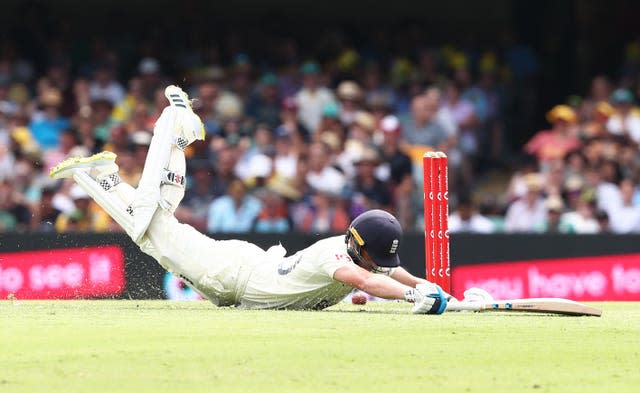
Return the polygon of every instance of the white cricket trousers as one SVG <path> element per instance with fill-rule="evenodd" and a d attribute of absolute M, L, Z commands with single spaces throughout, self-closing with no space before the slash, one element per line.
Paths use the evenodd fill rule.
<path fill-rule="evenodd" d="M 245 241 L 237 240 L 215 240 L 201 233 L 190 225 L 181 223 L 168 211 L 158 208 L 146 233 L 137 244 L 143 252 L 155 258 L 164 268 L 186 280 L 195 290 L 218 306 L 227 306 L 239 304 L 247 282 L 254 266 L 265 258 L 265 251 L 256 245 Z"/>

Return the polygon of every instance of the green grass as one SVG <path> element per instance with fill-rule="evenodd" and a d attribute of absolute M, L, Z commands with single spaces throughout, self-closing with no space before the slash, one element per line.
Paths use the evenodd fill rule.
<path fill-rule="evenodd" d="M 411 315 L 407 304 L 391 302 L 357 306 L 342 304 L 323 312 L 249 311 L 216 308 L 206 302 L 124 301 L 1 301 L 0 306 L 0 392 L 276 392 L 392 392 L 396 393 L 457 392 L 632 392 L 640 385 L 640 303 L 607 303 L 595 305 L 604 308 L 603 318 L 491 313 L 453 313 L 440 316 Z"/>

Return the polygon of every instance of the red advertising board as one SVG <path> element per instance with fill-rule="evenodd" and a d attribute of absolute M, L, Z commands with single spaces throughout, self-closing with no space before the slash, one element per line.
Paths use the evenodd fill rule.
<path fill-rule="evenodd" d="M 462 299 L 464 290 L 473 287 L 479 287 L 488 291 L 497 299 L 506 299 L 540 297 L 555 297 L 568 298 L 579 301 L 632 300 L 640 300 L 640 253 L 602 256 L 536 260 L 459 266 L 455 267 L 452 275 L 454 295 Z"/>
<path fill-rule="evenodd" d="M 0 253 L 0 299 L 5 299 L 12 294 L 19 299 L 65 299 L 103 297 L 121 294 L 125 286 L 124 269 L 124 255 L 122 249 L 118 246 L 102 246 L 98 247 L 75 248 L 5 253 Z"/>

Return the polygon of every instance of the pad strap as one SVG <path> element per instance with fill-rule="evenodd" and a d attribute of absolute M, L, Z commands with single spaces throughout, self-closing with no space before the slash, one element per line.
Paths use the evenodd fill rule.
<path fill-rule="evenodd" d="M 165 169 L 163 172 L 163 176 L 161 182 L 163 184 L 167 184 L 184 187 L 185 185 L 185 176 L 181 174 Z"/>
<path fill-rule="evenodd" d="M 98 180 L 99 185 L 106 191 L 110 190 L 122 181 L 118 173 L 117 172 L 108 175 Z"/>

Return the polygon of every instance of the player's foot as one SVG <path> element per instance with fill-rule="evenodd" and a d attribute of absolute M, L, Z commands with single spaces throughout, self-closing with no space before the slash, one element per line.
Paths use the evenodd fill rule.
<path fill-rule="evenodd" d="M 63 161 L 50 170 L 50 176 L 55 179 L 70 178 L 72 177 L 75 170 L 86 170 L 88 171 L 94 168 L 102 167 L 109 172 L 113 172 L 112 168 L 115 168 L 115 172 L 117 172 L 117 165 L 114 163 L 117 156 L 114 152 L 104 151 L 103 152 L 95 154 L 89 157 L 72 157 Z"/>
<path fill-rule="evenodd" d="M 170 104 L 170 108 L 176 108 L 178 113 L 176 122 L 177 134 L 175 143 L 179 148 L 183 150 L 190 144 L 197 140 L 205 140 L 205 132 L 203 124 L 199 116 L 194 113 L 188 95 L 180 88 L 174 85 L 170 85 L 165 90 L 165 95 Z"/>

